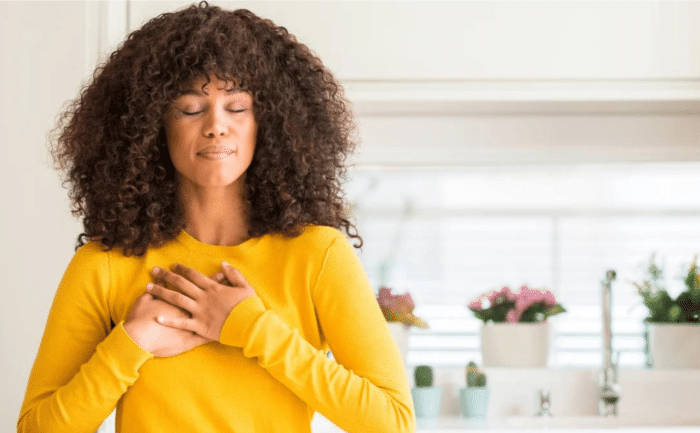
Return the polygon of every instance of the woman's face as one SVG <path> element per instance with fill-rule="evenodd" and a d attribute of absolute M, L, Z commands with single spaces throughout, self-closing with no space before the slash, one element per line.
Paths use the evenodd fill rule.
<path fill-rule="evenodd" d="M 238 89 L 230 82 L 221 81 L 212 76 L 210 83 L 203 87 L 206 82 L 205 77 L 194 81 L 186 92 L 175 100 L 168 109 L 164 123 L 170 157 L 178 175 L 180 183 L 189 182 L 193 186 L 214 188 L 230 186 L 238 182 L 243 182 L 243 175 L 252 161 L 256 141 L 257 125 L 254 117 L 252 96 L 247 92 Z"/>

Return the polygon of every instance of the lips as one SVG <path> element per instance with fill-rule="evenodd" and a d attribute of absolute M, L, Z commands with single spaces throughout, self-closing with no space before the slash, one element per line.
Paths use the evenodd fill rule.
<path fill-rule="evenodd" d="M 229 147 L 223 146 L 209 146 L 197 152 L 197 155 L 209 159 L 224 159 L 236 152 L 235 150 Z"/>

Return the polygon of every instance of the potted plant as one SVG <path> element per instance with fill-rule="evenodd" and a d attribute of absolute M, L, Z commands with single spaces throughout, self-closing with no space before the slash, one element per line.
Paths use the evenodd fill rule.
<path fill-rule="evenodd" d="M 645 279 L 640 283 L 634 283 L 649 313 L 645 320 L 651 363 L 656 368 L 700 368 L 700 277 L 697 270 L 697 256 L 692 263 L 684 278 L 685 290 L 674 299 L 669 295 L 664 282 L 663 269 L 656 264 L 653 254 L 646 269 Z"/>
<path fill-rule="evenodd" d="M 466 418 L 485 418 L 488 407 L 489 391 L 486 387 L 486 376 L 484 372 L 480 371 L 476 363 L 472 361 L 467 365 L 466 372 L 466 388 L 460 389 L 460 406 L 462 415 Z"/>
<path fill-rule="evenodd" d="M 508 287 L 484 293 L 467 306 L 483 324 L 481 331 L 481 348 L 484 366 L 535 367 L 546 367 L 549 350 L 549 333 L 548 318 L 566 311 L 556 300 L 551 291 L 542 289 L 534 289 L 525 285 L 515 292 Z"/>
<path fill-rule="evenodd" d="M 432 367 L 425 365 L 419 365 L 414 372 L 415 386 L 411 391 L 414 404 L 415 412 L 417 418 L 425 418 L 429 419 L 438 417 L 441 401 L 441 387 L 433 386 L 433 372 Z"/>
<path fill-rule="evenodd" d="M 406 361 L 408 345 L 409 330 L 411 326 L 422 328 L 428 328 L 427 322 L 412 314 L 415 306 L 410 293 L 399 295 L 392 294 L 392 289 L 387 287 L 381 287 L 377 298 L 380 308 L 387 322 L 389 328 L 399 348 L 404 364 Z"/>

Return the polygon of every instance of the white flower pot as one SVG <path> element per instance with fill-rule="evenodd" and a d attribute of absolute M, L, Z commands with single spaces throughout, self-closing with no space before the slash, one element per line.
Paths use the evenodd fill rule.
<path fill-rule="evenodd" d="M 550 332 L 548 321 L 535 323 L 494 323 L 490 322 L 483 325 L 481 331 L 481 346 L 483 365 L 489 367 L 546 367 L 549 351 Z"/>
<path fill-rule="evenodd" d="M 390 331 L 399 348 L 405 366 L 407 360 L 408 348 L 409 330 L 410 326 L 399 322 L 387 322 Z"/>
<path fill-rule="evenodd" d="M 442 391 L 441 387 L 419 387 L 411 389 L 411 393 L 414 405 L 416 418 L 425 419 L 433 419 L 438 417 L 440 409 Z"/>
<path fill-rule="evenodd" d="M 692 323 L 675 324 L 653 323 L 648 323 L 651 361 L 653 368 L 700 368 L 700 324 Z"/>
<path fill-rule="evenodd" d="M 460 389 L 459 398 L 460 396 L 460 407 L 463 418 L 486 418 L 488 410 L 489 393 L 489 389 L 485 387 L 476 387 L 472 388 L 468 387 Z"/>

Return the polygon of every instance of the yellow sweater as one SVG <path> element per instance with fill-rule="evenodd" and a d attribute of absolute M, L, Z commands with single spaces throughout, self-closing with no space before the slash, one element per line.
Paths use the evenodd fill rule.
<path fill-rule="evenodd" d="M 115 407 L 117 432 L 133 433 L 162 432 L 310 432 L 311 419 L 316 410 L 348 432 L 400 432 L 416 430 L 413 407 L 403 364 L 361 265 L 352 248 L 340 232 L 329 227 L 311 226 L 295 239 L 273 234 L 255 238 L 236 246 L 216 246 L 201 243 L 185 232 L 163 247 L 149 249 L 143 257 L 127 257 L 116 250 L 104 253 L 96 243 L 88 243 L 75 254 L 58 288 L 29 381 L 18 424 L 18 432 L 93 432 Z M 222 259 L 237 267 L 258 294 L 234 307 L 221 332 L 220 342 L 211 342 L 174 357 L 156 358 L 139 347 L 127 334 L 122 326 L 136 299 L 144 292 L 153 266 L 168 267 L 178 261 L 207 275 L 219 272 Z M 330 348 L 334 359 L 326 355 Z"/>

